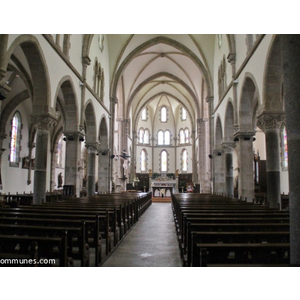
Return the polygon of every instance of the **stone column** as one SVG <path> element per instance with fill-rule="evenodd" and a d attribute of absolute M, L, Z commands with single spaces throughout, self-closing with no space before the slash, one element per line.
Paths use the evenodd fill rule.
<path fill-rule="evenodd" d="M 100 150 L 98 161 L 98 192 L 101 193 L 108 193 L 109 191 L 109 167 L 110 153 L 109 149 L 103 149 L 105 150 Z"/>
<path fill-rule="evenodd" d="M 257 126 L 265 133 L 266 147 L 266 154 L 267 188 L 267 197 L 269 204 L 271 208 L 278 208 L 281 199 L 280 182 L 280 134 L 279 129 L 281 124 L 284 119 L 284 112 L 262 112 L 258 117 L 257 122 Z"/>
<path fill-rule="evenodd" d="M 283 71 L 283 95 L 285 103 L 286 122 L 289 160 L 289 184 L 290 190 L 289 197 L 290 219 L 290 263 L 300 265 L 300 183 L 300 157 L 299 153 L 300 145 L 300 90 L 299 79 L 300 62 L 299 58 L 300 52 L 300 35 L 280 35 L 281 50 Z"/>
<path fill-rule="evenodd" d="M 86 144 L 88 154 L 87 161 L 87 196 L 93 196 L 95 193 L 95 163 L 97 151 L 97 144 L 88 144 L 87 146 Z"/>
<path fill-rule="evenodd" d="M 224 155 L 224 153 L 222 153 L 222 149 L 214 149 L 213 152 L 213 188 L 214 192 L 219 194 L 224 192 L 225 181 L 224 174 L 223 162 L 222 155 Z"/>
<path fill-rule="evenodd" d="M 66 137 L 66 148 L 65 171 L 65 185 L 72 185 L 74 188 L 73 195 L 80 196 L 80 177 L 81 155 L 81 142 L 83 139 L 82 133 L 78 131 L 73 132 L 63 132 Z"/>
<path fill-rule="evenodd" d="M 199 154 L 199 160 L 198 169 L 200 189 L 200 193 L 211 193 L 210 174 L 207 159 L 209 152 L 210 147 L 209 146 L 207 142 L 207 132 L 208 120 L 203 118 L 199 119 L 197 119 L 197 130 L 198 140 L 199 150 L 198 148 Z M 211 163 L 210 160 L 209 163 Z"/>
<path fill-rule="evenodd" d="M 224 142 L 223 144 L 222 142 L 224 157 L 224 163 L 225 183 L 225 194 L 228 196 L 233 197 L 234 195 L 234 188 L 233 169 L 233 150 L 235 147 L 235 143 L 228 142 Z"/>
<path fill-rule="evenodd" d="M 238 131 L 234 133 L 234 138 L 238 145 L 238 164 L 239 168 L 238 181 L 238 197 L 243 199 L 248 201 L 246 202 L 252 202 L 254 197 L 254 181 L 253 158 L 254 160 L 253 151 L 253 137 L 255 134 L 255 132 L 244 132 Z"/>
<path fill-rule="evenodd" d="M 36 140 L 35 163 L 34 177 L 33 198 L 33 204 L 40 204 L 46 201 L 46 187 L 47 165 L 48 146 L 49 132 L 50 128 L 56 126 L 57 122 L 56 118 L 50 115 L 45 116 L 32 117 L 32 122 L 36 128 Z"/>

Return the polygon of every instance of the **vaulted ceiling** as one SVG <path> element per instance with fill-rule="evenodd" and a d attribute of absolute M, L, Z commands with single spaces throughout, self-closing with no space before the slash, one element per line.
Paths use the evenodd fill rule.
<path fill-rule="evenodd" d="M 109 45 L 113 49 L 110 53 L 110 59 L 115 61 L 115 68 L 112 72 L 112 83 L 111 90 L 113 97 L 116 97 L 125 117 L 131 116 L 136 119 L 144 106 L 149 104 L 155 111 L 155 107 L 159 104 L 161 99 L 165 99 L 169 102 L 171 107 L 175 110 L 180 104 L 186 107 L 193 120 L 202 117 L 206 114 L 207 106 L 203 105 L 204 99 L 212 93 L 212 87 L 211 83 L 215 35 L 128 35 L 127 39 L 122 35 L 108 35 Z"/>

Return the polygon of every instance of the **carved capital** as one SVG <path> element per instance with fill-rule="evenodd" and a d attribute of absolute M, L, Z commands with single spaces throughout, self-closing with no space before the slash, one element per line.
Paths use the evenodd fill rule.
<path fill-rule="evenodd" d="M 206 100 L 207 103 L 212 103 L 214 98 L 215 97 L 210 96 L 212 97 L 207 97 Z"/>
<path fill-rule="evenodd" d="M 236 62 L 236 54 L 232 53 L 229 53 L 227 57 L 228 64 L 229 62 L 231 64 Z"/>
<path fill-rule="evenodd" d="M 285 115 L 284 112 L 264 112 L 260 114 L 257 119 L 257 126 L 264 132 L 269 131 L 267 130 L 279 129 L 282 123 L 285 119 Z"/>
<path fill-rule="evenodd" d="M 87 149 L 89 154 L 93 153 L 96 154 L 94 153 L 98 153 L 102 152 L 101 150 L 100 143 L 96 142 L 94 143 L 89 143 L 85 145 Z"/>
<path fill-rule="evenodd" d="M 90 60 L 89 56 L 85 55 L 87 56 L 83 56 L 82 59 L 82 63 L 86 66 L 90 65 L 91 63 L 91 58 Z"/>
<path fill-rule="evenodd" d="M 56 126 L 57 126 L 57 118 L 49 114 L 46 115 L 35 116 L 31 116 L 31 123 L 39 130 L 47 130 L 47 131 Z"/>

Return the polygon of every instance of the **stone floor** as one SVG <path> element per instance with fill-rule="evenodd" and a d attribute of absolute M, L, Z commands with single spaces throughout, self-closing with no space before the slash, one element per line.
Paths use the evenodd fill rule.
<path fill-rule="evenodd" d="M 104 263 L 101 267 L 181 267 L 182 265 L 172 212 L 171 203 L 153 203 L 142 216 L 136 224 L 127 235 L 121 243 Z"/>

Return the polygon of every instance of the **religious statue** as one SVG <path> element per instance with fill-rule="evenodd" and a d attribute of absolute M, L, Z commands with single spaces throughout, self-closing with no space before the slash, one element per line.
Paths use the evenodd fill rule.
<path fill-rule="evenodd" d="M 152 178 L 152 169 L 149 169 L 149 178 Z"/>
<path fill-rule="evenodd" d="M 63 179 L 62 173 L 60 172 L 58 176 L 58 188 L 62 187 Z"/>
<path fill-rule="evenodd" d="M 179 169 L 176 169 L 175 174 L 176 179 L 178 176 L 179 178 Z"/>

